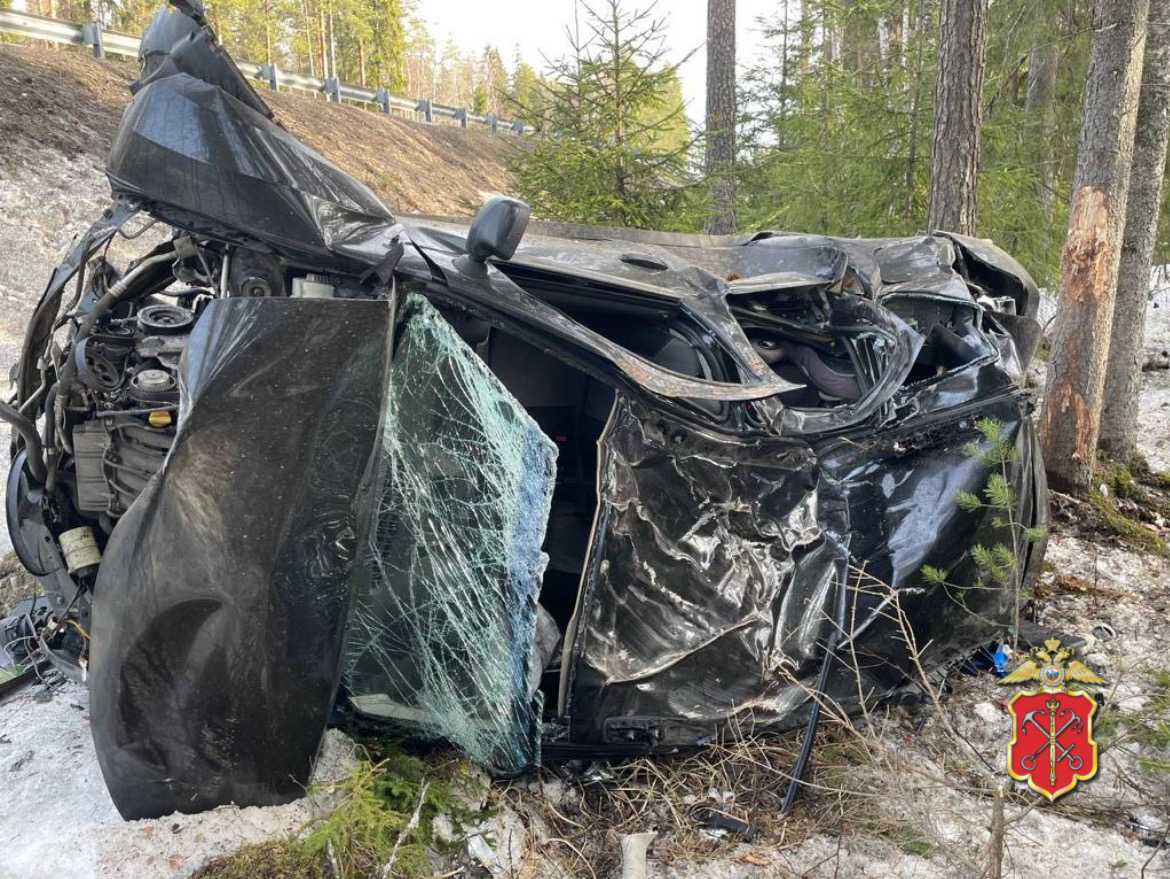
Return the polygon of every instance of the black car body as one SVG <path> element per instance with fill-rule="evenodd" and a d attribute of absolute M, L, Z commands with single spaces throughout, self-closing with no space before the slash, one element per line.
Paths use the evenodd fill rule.
<path fill-rule="evenodd" d="M 472 226 L 396 219 L 371 192 L 286 133 L 210 34 L 197 7 L 161 11 L 143 37 L 143 71 L 115 139 L 107 170 L 116 201 L 55 272 L 28 327 L 10 417 L 17 427 L 7 515 L 16 551 L 47 593 L 37 640 L 54 660 L 88 678 L 97 755 L 117 806 L 126 817 L 285 801 L 301 793 L 332 710 L 341 708 L 408 734 L 451 741 L 498 775 L 520 774 L 544 756 L 649 754 L 803 724 L 817 688 L 846 709 L 895 692 L 915 674 L 904 634 L 911 631 L 926 669 L 942 668 L 990 639 L 1011 619 L 1014 591 L 982 581 L 969 549 L 1003 539 L 995 511 L 963 509 L 955 498 L 987 484 L 989 464 L 965 452 L 984 417 L 1000 421 L 1018 452 L 1006 470 L 1019 502 L 1013 521 L 1043 527 L 1047 502 L 1024 373 L 1039 335 L 1037 287 L 1016 262 L 988 242 L 941 233 L 905 239 L 855 240 L 773 233 L 720 237 L 532 224 L 519 203 L 493 201 Z M 100 255 L 108 241 L 146 214 L 173 228 L 173 235 L 121 274 Z M 1038 572 L 1043 540 L 1017 547 L 1025 580 Z M 924 581 L 924 564 L 947 570 L 947 585 Z M 851 662 L 825 663 L 830 643 Z"/>

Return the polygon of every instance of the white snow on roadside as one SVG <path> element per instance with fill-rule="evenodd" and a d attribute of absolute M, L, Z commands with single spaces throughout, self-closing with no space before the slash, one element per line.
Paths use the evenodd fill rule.
<path fill-rule="evenodd" d="M 6 399 L 10 370 L 18 359 L 26 325 L 49 277 L 75 241 L 113 202 L 103 170 L 103 161 L 92 157 L 67 158 L 59 153 L 30 144 L 22 152 L 23 167 L 0 166 L 0 386 Z M 110 257 L 116 264 L 149 249 L 157 242 L 154 229 L 132 242 L 115 239 L 110 248 Z M 0 555 L 12 549 L 6 528 L 0 528 Z M 8 448 L 9 426 L 0 421 L 0 448 Z M 5 492 L 7 465 L 0 481 L 0 499 Z"/>
<path fill-rule="evenodd" d="M 109 797 L 95 755 L 89 727 L 88 690 L 79 684 L 62 684 L 50 692 L 36 683 L 0 704 L 0 777 L 5 795 L 0 798 L 0 879 L 173 879 L 187 875 L 209 860 L 246 844 L 287 836 L 302 828 L 328 801 L 328 794 L 316 794 L 283 806 L 260 808 L 224 807 L 198 815 L 177 814 L 154 820 L 123 822 Z M 353 743 L 338 731 L 328 731 L 314 780 L 323 783 L 344 776 L 353 760 Z"/>

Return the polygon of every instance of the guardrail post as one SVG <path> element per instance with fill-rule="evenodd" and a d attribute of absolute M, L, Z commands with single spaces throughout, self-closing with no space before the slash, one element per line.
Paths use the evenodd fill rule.
<path fill-rule="evenodd" d="M 323 80 L 323 85 L 322 89 L 328 101 L 340 103 L 340 90 L 339 79 L 332 77 L 328 77 Z"/>
<path fill-rule="evenodd" d="M 513 132 L 520 134 L 524 133 L 525 127 L 523 121 L 518 120 L 513 122 L 510 127 Z"/>
<path fill-rule="evenodd" d="M 498 133 L 499 120 L 495 114 L 489 114 L 487 117 L 487 123 L 490 127 L 493 133 Z"/>
<path fill-rule="evenodd" d="M 92 47 L 92 51 L 95 58 L 101 59 L 105 57 L 102 36 L 102 29 L 100 23 L 87 23 L 82 26 L 82 38 L 84 44 Z"/>
<path fill-rule="evenodd" d="M 429 98 L 423 98 L 418 103 L 417 110 L 423 113 L 424 119 L 427 123 L 434 123 L 433 103 L 433 99 Z"/>
<path fill-rule="evenodd" d="M 268 88 L 273 91 L 278 91 L 278 72 L 276 66 L 272 64 L 262 64 L 260 67 L 260 78 L 268 84 Z"/>
<path fill-rule="evenodd" d="M 461 127 L 466 129 L 468 126 L 468 112 L 466 108 L 461 108 L 456 110 L 455 117 L 459 122 Z"/>
<path fill-rule="evenodd" d="M 375 96 L 375 101 L 381 108 L 383 113 L 387 115 L 391 114 L 390 96 L 387 89 L 383 88 L 376 91 Z"/>

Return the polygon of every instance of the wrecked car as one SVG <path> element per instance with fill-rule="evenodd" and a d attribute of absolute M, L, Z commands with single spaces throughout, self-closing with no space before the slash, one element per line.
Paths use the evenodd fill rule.
<path fill-rule="evenodd" d="M 848 709 L 901 691 L 916 674 L 959 661 L 1011 622 L 1013 589 L 982 583 L 970 547 L 997 539 L 999 515 L 955 502 L 987 484 L 989 464 L 963 450 L 978 439 L 980 418 L 1001 422 L 1018 453 L 1005 471 L 1016 492 L 1015 522 L 1043 527 L 1048 505 L 1024 375 L 1039 336 L 1037 288 L 1023 267 L 989 242 L 944 233 L 872 241 L 767 232 L 721 237 L 530 223 L 523 203 L 496 197 L 468 225 L 395 217 L 370 190 L 289 135 L 216 41 L 197 5 L 161 10 L 142 38 L 141 73 L 114 140 L 107 171 L 115 199 L 54 272 L 27 327 L 11 400 L 0 411 L 14 429 L 6 514 L 14 548 L 45 593 L 4 626 L 21 644 L 89 685 L 94 745 L 113 800 L 125 818 L 290 800 L 301 794 L 328 723 L 354 717 L 392 733 L 453 743 L 497 776 L 519 775 L 545 759 L 653 754 L 805 725 L 822 698 Z M 150 222 L 169 232 L 121 271 L 104 254 L 115 236 L 136 239 Z M 1043 540 L 1020 545 L 1017 561 L 1027 582 L 1040 568 Z M 946 584 L 923 580 L 925 564 L 947 571 Z M 887 591 L 851 587 L 859 571 Z"/>

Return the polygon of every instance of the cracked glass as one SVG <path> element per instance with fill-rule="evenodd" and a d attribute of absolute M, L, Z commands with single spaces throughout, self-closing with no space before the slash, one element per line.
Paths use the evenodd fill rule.
<path fill-rule="evenodd" d="M 369 585 L 359 594 L 350 626 L 345 681 L 352 705 L 361 713 L 383 720 L 411 735 L 450 741 L 497 775 L 517 774 L 538 761 L 541 696 L 531 682 L 539 680 L 540 666 L 534 647 L 540 585 L 547 559 L 541 550 L 555 478 L 556 448 L 514 398 L 434 308 L 419 296 L 408 297 L 390 375 L 369 543 Z"/>

